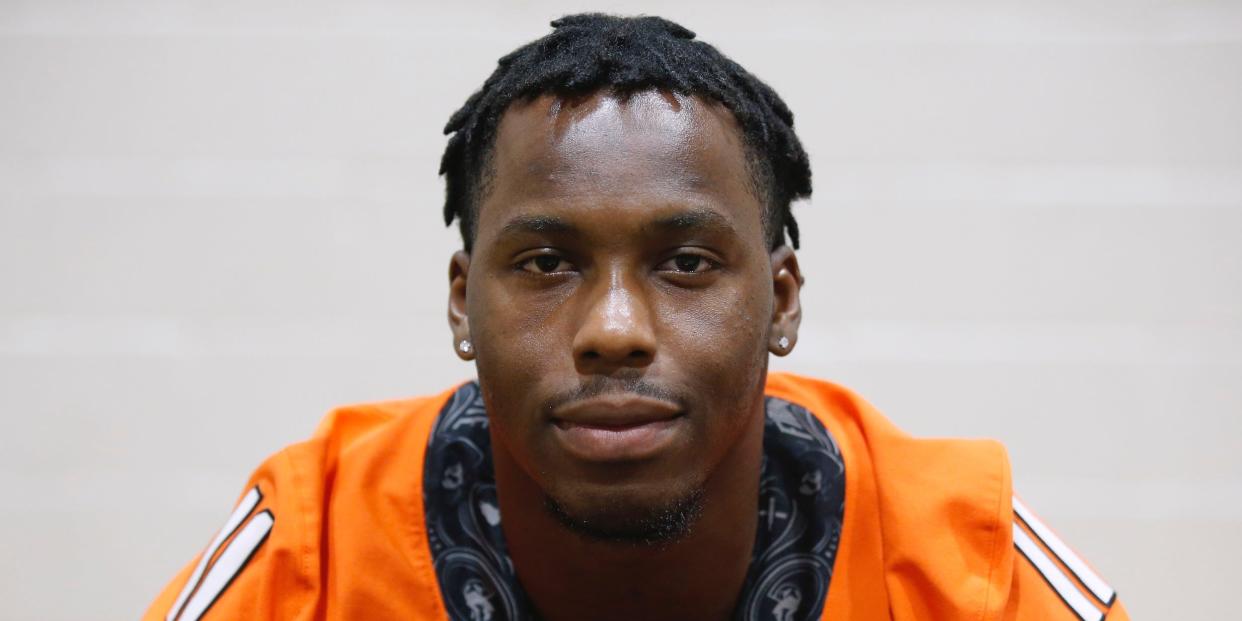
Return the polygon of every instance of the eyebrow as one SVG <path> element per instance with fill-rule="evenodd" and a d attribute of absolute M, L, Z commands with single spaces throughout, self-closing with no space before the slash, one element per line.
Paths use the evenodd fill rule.
<path fill-rule="evenodd" d="M 577 232 L 578 228 L 560 217 L 541 215 L 522 215 L 512 219 L 503 226 L 500 235 L 504 236 L 521 233 L 570 233 Z"/>
<path fill-rule="evenodd" d="M 692 231 L 700 231 L 722 233 L 734 233 L 734 228 L 728 218 L 710 209 L 697 208 L 684 211 L 661 217 L 641 225 L 644 231 L 650 233 L 662 233 Z M 508 221 L 502 228 L 500 233 L 501 237 L 517 234 L 542 233 L 579 233 L 579 228 L 563 218 L 547 215 L 519 215 Z"/>
<path fill-rule="evenodd" d="M 709 209 L 699 208 L 680 212 L 657 219 L 645 225 L 644 228 L 656 231 L 663 232 L 698 230 L 710 232 L 731 233 L 735 231 L 728 218 L 715 211 Z"/>

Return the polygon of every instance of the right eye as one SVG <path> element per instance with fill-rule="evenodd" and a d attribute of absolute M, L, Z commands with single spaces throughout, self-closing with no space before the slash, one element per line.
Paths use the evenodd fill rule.
<path fill-rule="evenodd" d="M 561 273 L 571 271 L 572 265 L 560 256 L 552 254 L 541 254 L 525 259 L 518 264 L 521 270 L 535 274 L 545 275 Z"/>

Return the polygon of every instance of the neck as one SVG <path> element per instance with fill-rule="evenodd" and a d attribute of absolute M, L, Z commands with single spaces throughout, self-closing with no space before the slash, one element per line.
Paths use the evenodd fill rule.
<path fill-rule="evenodd" d="M 498 442 L 493 442 L 496 480 L 505 538 L 520 582 L 542 618 L 552 621 L 589 618 L 604 621 L 615 619 L 691 619 L 716 620 L 731 617 L 749 568 L 757 525 L 757 501 L 763 442 L 763 416 L 761 408 L 732 449 L 727 453 L 704 486 L 702 513 L 687 535 L 669 544 L 643 545 L 593 540 L 567 529 L 544 507 L 542 489 L 516 464 Z"/>

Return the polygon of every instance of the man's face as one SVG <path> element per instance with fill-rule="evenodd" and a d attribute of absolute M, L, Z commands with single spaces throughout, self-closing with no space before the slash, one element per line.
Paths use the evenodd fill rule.
<path fill-rule="evenodd" d="M 727 108 L 697 99 L 648 90 L 624 99 L 604 92 L 570 101 L 548 96 L 510 106 L 498 127 L 490 187 L 479 208 L 473 254 L 453 257 L 450 314 L 457 337 L 471 339 L 497 453 L 503 451 L 563 514 L 600 532 L 626 535 L 695 497 L 742 436 L 761 432 L 762 394 L 768 350 L 787 310 L 774 297 L 774 273 L 797 268 L 787 248 L 769 254 L 758 199 L 751 190 L 740 131 Z"/>

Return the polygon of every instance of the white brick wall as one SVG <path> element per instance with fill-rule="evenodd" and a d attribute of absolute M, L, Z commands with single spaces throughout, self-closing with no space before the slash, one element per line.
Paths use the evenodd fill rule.
<path fill-rule="evenodd" d="M 223 521 L 247 474 L 265 455 L 310 433 L 321 413 L 335 404 L 429 392 L 470 374 L 453 356 L 444 318 L 445 272 L 456 234 L 438 224 L 442 187 L 436 173 L 445 119 L 484 78 L 500 54 L 547 31 L 546 22 L 582 3 L 377 3 L 17 2 L 0 2 L 0 487 L 0 618 L 41 620 L 132 619 Z M 1180 2 L 1157 6 L 1059 1 L 1029 6 L 989 3 L 680 3 L 669 13 L 775 86 L 792 106 L 815 167 L 816 198 L 798 210 L 804 232 L 805 330 L 796 354 L 775 366 L 835 379 L 860 390 L 903 426 L 920 434 L 993 436 L 1008 443 L 1026 500 L 1092 561 L 1143 619 L 1225 618 L 1242 536 L 1242 5 L 1228 2 Z M 659 14 L 663 4 L 611 2 L 593 8 Z"/>

